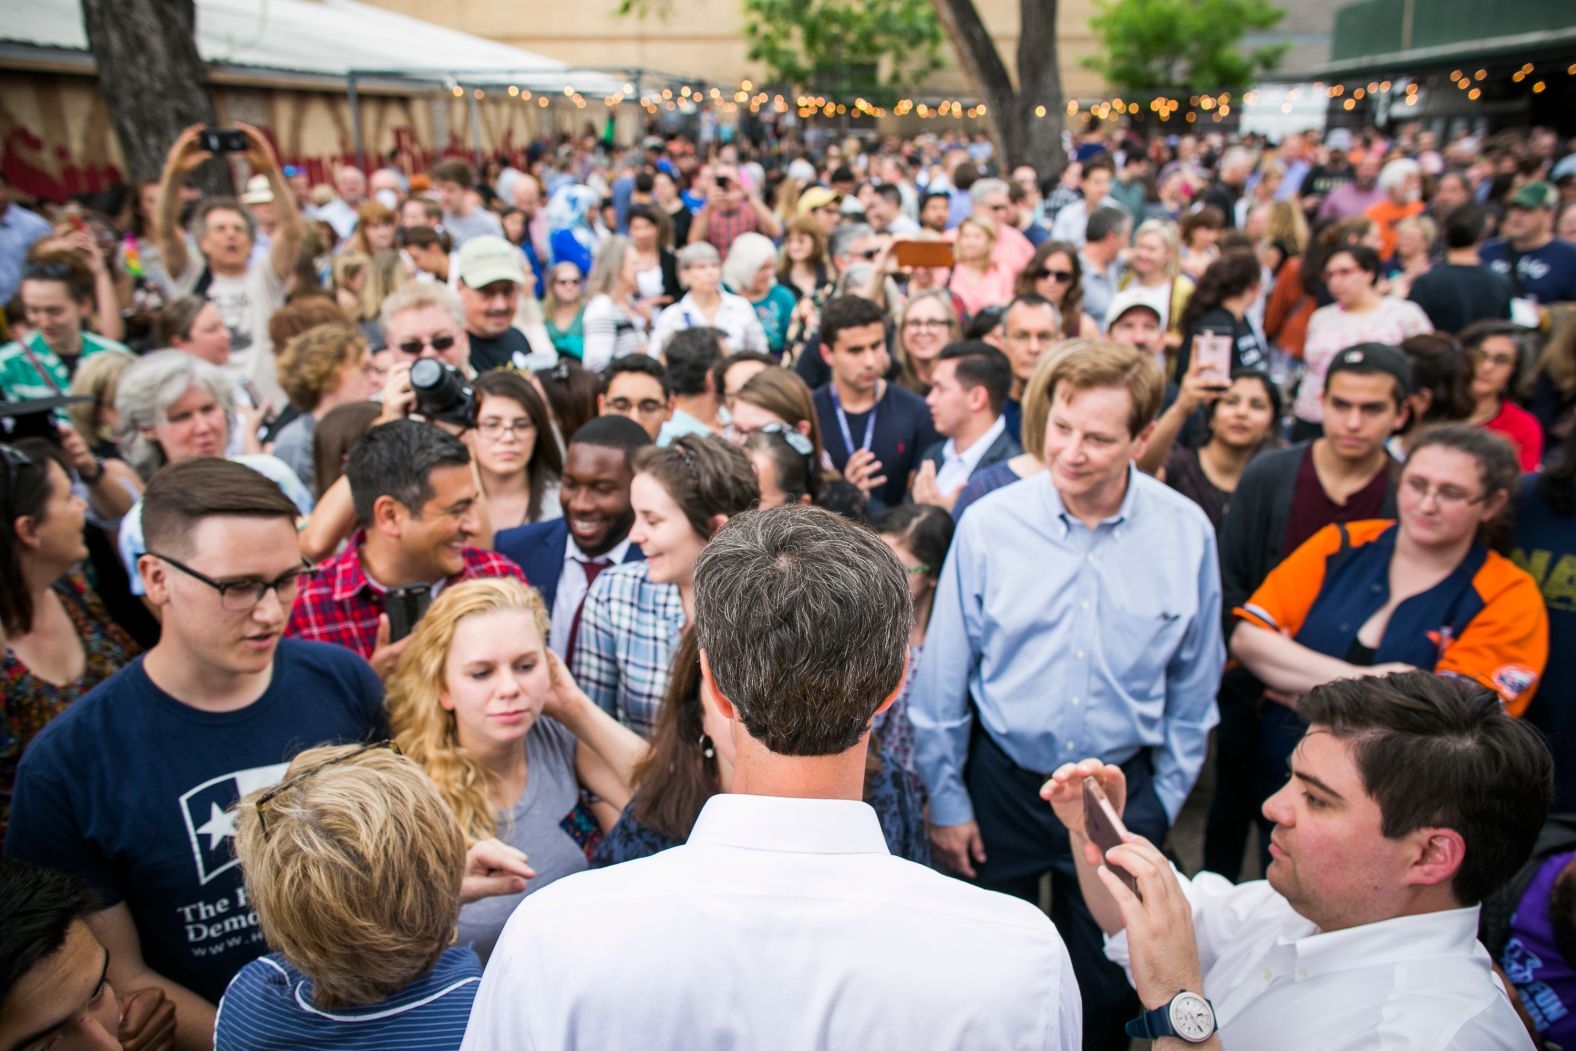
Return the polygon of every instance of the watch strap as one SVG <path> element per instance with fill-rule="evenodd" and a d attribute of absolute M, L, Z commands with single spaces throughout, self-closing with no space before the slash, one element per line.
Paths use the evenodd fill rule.
<path fill-rule="evenodd" d="M 1151 1040 L 1176 1035 L 1170 1023 L 1169 1012 L 1169 1000 L 1165 1005 L 1144 1012 L 1136 1018 L 1126 1023 L 1125 1030 L 1130 1037 Z"/>

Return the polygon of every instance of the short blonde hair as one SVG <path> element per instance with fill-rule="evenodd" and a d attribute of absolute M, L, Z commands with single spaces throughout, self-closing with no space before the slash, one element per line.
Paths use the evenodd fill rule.
<path fill-rule="evenodd" d="M 1020 430 L 1020 438 L 1024 451 L 1043 463 L 1043 449 L 1051 401 L 1052 366 L 1061 355 L 1086 346 L 1095 341 L 1084 339 L 1072 339 L 1053 346 L 1042 355 L 1025 386 L 1022 402 L 1022 420 Z"/>
<path fill-rule="evenodd" d="M 114 431 L 104 418 L 104 410 L 114 406 L 121 374 L 138 359 L 128 351 L 107 349 L 85 357 L 74 374 L 68 392 L 73 395 L 83 395 L 91 397 L 93 401 L 67 406 L 66 411 L 73 427 L 90 447 L 114 441 Z"/>
<path fill-rule="evenodd" d="M 1128 424 L 1129 434 L 1135 436 L 1157 416 L 1164 396 L 1164 377 L 1153 356 L 1126 344 L 1107 340 L 1091 340 L 1056 351 L 1046 376 L 1047 412 L 1059 386 L 1065 383 L 1070 390 L 1079 392 L 1102 388 L 1113 388 L 1128 391 L 1131 405 Z M 1042 423 L 1041 445 L 1044 437 Z"/>
<path fill-rule="evenodd" d="M 401 751 L 415 761 L 435 784 L 469 840 L 487 839 L 498 833 L 498 815 L 491 796 L 492 776 L 479 759 L 458 744 L 454 713 L 443 708 L 438 699 L 444 688 L 448 657 L 458 625 L 467 617 L 508 610 L 521 610 L 533 619 L 544 647 L 550 631 L 550 616 L 539 594 L 516 579 L 499 577 L 470 580 L 446 587 L 420 621 L 387 684 L 386 704 L 391 728 Z"/>
<path fill-rule="evenodd" d="M 313 1003 L 324 1010 L 371 1004 L 387 998 L 430 970 L 452 941 L 459 912 L 466 846 L 456 819 L 433 784 L 412 761 L 388 749 L 375 748 L 343 761 L 361 745 L 313 748 L 299 754 L 286 770 L 286 780 L 311 772 L 269 801 L 266 835 L 256 805 L 266 789 L 243 798 L 235 807 L 235 849 L 243 869 L 247 894 L 269 946 L 313 980 Z"/>
<path fill-rule="evenodd" d="M 312 412 L 336 385 L 344 368 L 353 363 L 367 343 L 356 327 L 343 324 L 327 324 L 314 327 L 290 340 L 279 354 L 276 364 L 278 382 L 295 407 L 304 412 Z"/>

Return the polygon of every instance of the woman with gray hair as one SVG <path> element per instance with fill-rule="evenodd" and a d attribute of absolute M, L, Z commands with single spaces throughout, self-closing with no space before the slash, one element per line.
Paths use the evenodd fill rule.
<path fill-rule="evenodd" d="M 727 350 L 730 354 L 741 351 L 769 352 L 766 333 L 749 300 L 722 289 L 721 257 L 716 248 L 707 242 L 696 242 L 679 249 L 677 254 L 680 283 L 688 290 L 684 297 L 664 310 L 653 328 L 649 352 L 659 356 L 668 339 L 676 332 L 693 327 L 713 327 L 723 332 L 728 341 Z"/>
<path fill-rule="evenodd" d="M 785 347 L 788 329 L 796 301 L 794 292 L 778 282 L 776 265 L 777 251 L 771 240 L 758 233 L 744 233 L 734 239 L 722 268 L 722 278 L 726 287 L 737 293 L 750 303 L 765 333 L 769 353 L 780 360 Z"/>
<path fill-rule="evenodd" d="M 596 253 L 587 283 L 588 300 L 583 315 L 584 346 L 583 363 L 587 369 L 599 372 L 617 357 L 646 351 L 645 322 L 636 309 L 638 258 L 626 236 L 614 235 L 603 242 Z"/>
<path fill-rule="evenodd" d="M 220 458 L 227 446 L 234 404 L 233 383 L 224 370 L 178 350 L 163 350 L 149 354 L 128 367 L 121 376 L 115 399 L 119 430 L 119 445 L 128 461 L 146 480 L 166 465 L 204 457 Z M 226 458 L 256 470 L 275 483 L 305 517 L 314 507 L 313 498 L 286 463 L 267 455 L 235 455 Z M 140 497 L 121 522 L 117 545 L 129 576 L 132 594 L 144 594 L 136 560 L 145 552 L 141 520 L 142 501 Z"/>

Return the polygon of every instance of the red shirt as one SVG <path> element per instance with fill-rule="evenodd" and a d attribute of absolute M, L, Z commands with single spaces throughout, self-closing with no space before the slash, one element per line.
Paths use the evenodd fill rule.
<path fill-rule="evenodd" d="M 725 258 L 734 240 L 742 233 L 758 231 L 759 223 L 753 206 L 746 202 L 730 212 L 724 212 L 709 204 L 706 240 Z"/>
<path fill-rule="evenodd" d="M 1320 481 L 1314 464 L 1313 443 L 1310 443 L 1303 456 L 1299 469 L 1282 548 L 1286 552 L 1293 552 L 1317 532 L 1330 524 L 1380 518 L 1390 484 L 1389 461 L 1364 488 L 1351 495 L 1344 505 L 1335 503 L 1325 491 Z"/>
<path fill-rule="evenodd" d="M 380 615 L 385 612 L 385 590 L 368 578 L 362 566 L 360 553 L 365 531 L 358 530 L 342 553 L 321 563 L 314 577 L 303 583 L 295 601 L 286 634 L 292 637 L 341 645 L 368 659 L 372 655 Z M 524 574 L 512 560 L 494 552 L 464 547 L 465 570 L 445 581 L 445 586 L 464 580 L 491 577 L 513 577 L 525 582 Z"/>
<path fill-rule="evenodd" d="M 1509 439 L 1516 449 L 1522 472 L 1532 472 L 1537 470 L 1541 462 L 1543 450 L 1543 434 L 1541 424 L 1531 413 L 1507 400 L 1503 400 L 1498 415 L 1482 424 L 1484 428 L 1502 435 Z"/>

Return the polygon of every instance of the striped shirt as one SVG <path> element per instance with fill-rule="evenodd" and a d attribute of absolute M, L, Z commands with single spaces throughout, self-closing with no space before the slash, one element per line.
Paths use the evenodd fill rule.
<path fill-rule="evenodd" d="M 447 948 L 433 968 L 402 990 L 374 1005 L 325 1010 L 313 1006 L 312 980 L 275 953 L 261 957 L 239 970 L 220 1002 L 215 1027 L 215 1051 L 267 1051 L 308 1047 L 392 1051 L 405 1048 L 441 1051 L 460 1047 L 482 971 L 479 959 L 468 946 Z"/>
<path fill-rule="evenodd" d="M 59 355 L 47 345 L 41 334 L 35 331 L 28 339 L 26 347 L 15 341 L 0 346 L 0 389 L 12 400 L 29 400 L 56 396 L 69 388 L 71 371 L 76 364 L 94 354 L 106 350 L 130 351 L 125 345 L 84 330 L 81 334 L 81 348 L 79 356 L 73 359 L 70 370 Z"/>
<path fill-rule="evenodd" d="M 615 566 L 602 572 L 593 583 L 584 604 L 572 669 L 573 677 L 593 702 L 643 736 L 650 736 L 669 677 L 670 664 L 686 618 L 677 585 L 649 581 L 646 562 L 642 561 Z"/>

